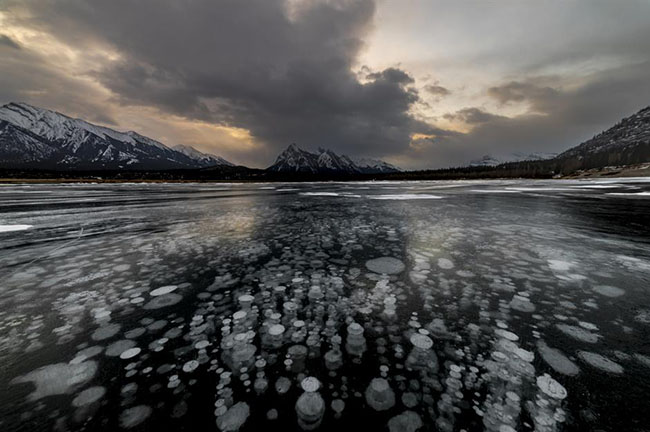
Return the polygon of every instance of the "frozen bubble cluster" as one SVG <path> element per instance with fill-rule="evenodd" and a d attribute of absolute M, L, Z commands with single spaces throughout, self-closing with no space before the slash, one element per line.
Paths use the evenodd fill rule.
<path fill-rule="evenodd" d="M 579 181 L 532 182 L 495 180 L 491 182 L 393 182 L 272 185 L 248 184 L 144 184 L 39 186 L 29 191 L 19 185 L 4 194 L 22 202 L 19 212 L 6 213 L 7 224 L 33 223 L 36 228 L 2 232 L 0 298 L 0 386 L 0 430 L 14 432 L 27 429 L 72 431 L 179 430 L 255 431 L 260 430 L 356 430 L 404 432 L 636 430 L 642 425 L 650 375 L 647 335 L 650 327 L 650 257 L 647 246 L 650 235 L 642 223 L 625 223 L 633 206 L 647 213 L 650 199 L 620 205 L 621 198 Z M 649 186 L 632 180 L 614 185 L 624 193 L 639 193 Z"/>
<path fill-rule="evenodd" d="M 597 285 L 592 289 L 599 294 L 604 296 L 613 298 L 622 296 L 626 292 L 622 289 L 614 286 L 602 285 Z"/>
<path fill-rule="evenodd" d="M 11 382 L 16 383 L 32 382 L 36 389 L 28 395 L 30 400 L 37 400 L 49 396 L 69 394 L 93 378 L 97 370 L 97 363 L 93 361 L 86 361 L 74 364 L 65 364 L 61 363 L 44 366 L 22 376 L 16 378 Z"/>
<path fill-rule="evenodd" d="M 579 367 L 564 354 L 560 350 L 550 347 L 541 339 L 537 344 L 537 348 L 541 356 L 548 365 L 552 367 L 555 371 L 565 375 L 573 376 L 578 374 L 580 371 Z"/>
<path fill-rule="evenodd" d="M 171 293 L 171 292 L 175 291 L 178 287 L 174 285 L 167 285 L 169 286 L 165 286 L 157 288 L 153 290 L 149 293 L 152 297 L 156 297 Z"/>
<path fill-rule="evenodd" d="M 392 257 L 382 257 L 369 260 L 365 264 L 368 269 L 376 273 L 389 275 L 401 273 L 405 268 L 405 267 L 402 261 L 396 258 Z"/>
<path fill-rule="evenodd" d="M 596 368 L 606 372 L 617 374 L 622 374 L 624 371 L 621 365 L 615 362 L 600 354 L 591 352 L 583 351 L 579 351 L 578 354 L 581 359 L 588 364 Z"/>

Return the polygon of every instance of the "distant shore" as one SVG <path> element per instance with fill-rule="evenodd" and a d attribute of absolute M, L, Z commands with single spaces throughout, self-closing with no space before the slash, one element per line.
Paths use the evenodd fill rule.
<path fill-rule="evenodd" d="M 476 180 L 533 179 L 573 179 L 635 177 L 650 177 L 650 162 L 625 166 L 611 166 L 577 171 L 567 175 L 544 174 L 532 176 L 504 173 L 488 168 L 481 170 L 464 171 L 460 169 L 417 171 L 376 175 L 357 175 L 353 176 L 333 175 L 313 175 L 297 174 L 291 175 L 265 174 L 234 176 L 226 178 L 213 177 L 204 171 L 162 171 L 140 172 L 120 171 L 94 172 L 90 175 L 84 172 L 28 171 L 0 171 L 0 184 L 17 184 L 22 183 L 37 184 L 84 183 L 261 183 L 327 181 L 408 181 Z"/>

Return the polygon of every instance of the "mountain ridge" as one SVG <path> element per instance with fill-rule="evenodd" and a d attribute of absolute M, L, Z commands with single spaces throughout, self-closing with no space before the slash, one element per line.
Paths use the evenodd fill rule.
<path fill-rule="evenodd" d="M 177 144 L 179 145 L 172 146 L 171 148 L 184 154 L 196 160 L 204 161 L 212 164 L 208 166 L 220 165 L 227 166 L 234 166 L 236 165 L 219 156 L 207 153 L 202 152 L 189 145 Z"/>
<path fill-rule="evenodd" d="M 213 165 L 233 165 L 220 157 L 203 154 L 192 148 L 196 154 L 188 150 L 180 151 L 167 146 L 160 142 L 133 131 L 121 132 L 107 127 L 95 125 L 82 119 L 73 118 L 55 111 L 37 107 L 24 103 L 11 102 L 0 107 L 0 165 L 7 167 L 29 167 L 53 169 L 172 169 L 201 168 Z"/>
<path fill-rule="evenodd" d="M 295 178 L 345 178 L 375 175 L 393 178 L 430 178 L 430 174 L 445 176 L 484 176 L 490 178 L 510 175 L 540 177 L 560 176 L 582 171 L 606 167 L 619 167 L 650 162 L 650 107 L 644 108 L 618 122 L 608 129 L 552 158 L 545 158 L 551 154 L 535 153 L 531 154 L 515 153 L 504 162 L 489 155 L 464 167 L 406 172 L 379 159 L 357 158 L 338 154 L 331 150 L 320 148 L 315 152 L 305 150 L 292 143 L 277 156 L 274 163 L 265 170 L 236 166 L 220 157 L 201 152 L 188 145 L 178 145 L 171 147 L 133 131 L 121 132 L 53 111 L 21 103 L 12 102 L 0 107 L 0 169 L 17 171 L 25 169 L 63 171 L 78 171 L 127 170 L 144 172 L 162 170 L 208 170 L 200 175 L 218 177 L 222 175 L 257 178 L 281 178 L 286 175 Z"/>
<path fill-rule="evenodd" d="M 571 171 L 582 170 L 617 165 L 633 165 L 650 161 L 650 105 L 627 117 L 623 118 L 613 126 L 585 141 L 559 154 L 555 159 L 561 166 L 564 171 Z"/>

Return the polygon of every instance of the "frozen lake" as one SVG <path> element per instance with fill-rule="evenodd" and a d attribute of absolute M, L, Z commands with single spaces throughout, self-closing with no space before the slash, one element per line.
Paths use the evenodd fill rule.
<path fill-rule="evenodd" d="M 642 179 L 603 179 L 575 181 L 407 182 L 284 184 L 184 184 L 0 185 L 0 427 L 1 431 L 230 430 L 413 430 L 467 431 L 648 430 L 650 385 L 650 181 Z"/>

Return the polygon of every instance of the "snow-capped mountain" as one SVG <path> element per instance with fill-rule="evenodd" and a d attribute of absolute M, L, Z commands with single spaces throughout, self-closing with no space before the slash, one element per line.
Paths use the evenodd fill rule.
<path fill-rule="evenodd" d="M 220 158 L 189 155 L 190 151 L 181 151 L 170 148 L 159 142 L 132 131 L 121 132 L 67 116 L 54 111 L 35 107 L 24 103 L 10 103 L 0 107 L 0 166 L 7 168 L 88 169 L 156 169 L 199 168 L 221 163 L 232 165 Z"/>
<path fill-rule="evenodd" d="M 282 172 L 317 173 L 319 170 L 318 155 L 306 151 L 301 149 L 295 144 L 291 144 L 283 152 L 278 155 L 274 164 L 267 168 L 269 171 Z"/>
<path fill-rule="evenodd" d="M 485 166 L 483 167 L 496 166 L 505 163 L 511 162 L 534 161 L 546 160 L 555 158 L 558 154 L 556 153 L 543 152 L 527 153 L 516 152 L 502 157 L 495 157 L 491 155 L 486 155 L 470 162 L 469 166 L 476 167 Z"/>
<path fill-rule="evenodd" d="M 401 171 L 394 166 L 380 160 L 368 159 L 353 159 L 345 155 L 339 155 L 331 150 L 319 148 L 318 153 L 314 153 L 301 149 L 295 144 L 291 144 L 278 156 L 274 164 L 267 169 L 276 172 L 313 173 L 343 173 L 347 174 L 362 173 L 375 173 L 398 172 Z"/>
<path fill-rule="evenodd" d="M 211 154 L 201 152 L 190 146 L 180 144 L 172 147 L 172 149 L 182 153 L 205 166 L 235 166 L 232 163 L 219 156 Z"/>

